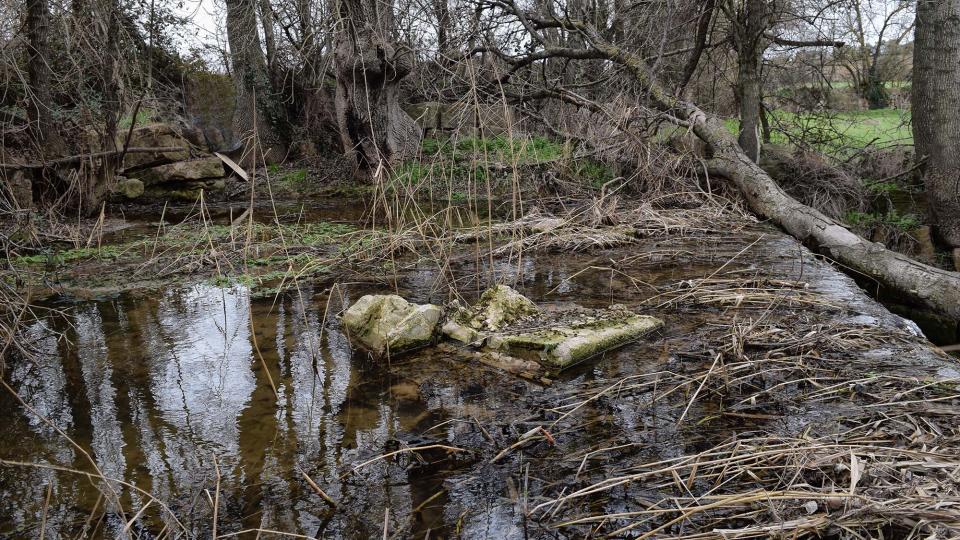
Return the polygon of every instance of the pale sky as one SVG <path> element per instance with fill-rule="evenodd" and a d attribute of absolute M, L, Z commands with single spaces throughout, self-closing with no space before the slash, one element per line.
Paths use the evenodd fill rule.
<path fill-rule="evenodd" d="M 189 48 L 205 44 L 215 45 L 218 39 L 225 39 L 217 33 L 222 30 L 221 11 L 218 6 L 222 6 L 222 2 L 215 0 L 182 0 L 182 8 L 178 9 L 175 8 L 175 12 L 188 19 L 187 25 L 180 29 L 179 49 L 185 53 Z"/>

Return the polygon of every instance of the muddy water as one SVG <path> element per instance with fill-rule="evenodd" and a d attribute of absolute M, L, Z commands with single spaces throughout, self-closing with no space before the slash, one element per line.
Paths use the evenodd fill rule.
<path fill-rule="evenodd" d="M 707 309 L 653 310 L 668 321 L 663 335 L 579 366 L 547 388 L 430 350 L 380 366 L 351 351 L 332 314 L 364 293 L 391 291 L 391 287 L 347 284 L 333 292 L 322 283 L 276 299 L 252 299 L 244 287 L 199 285 L 149 293 L 128 293 L 108 301 L 51 304 L 57 311 L 30 323 L 28 335 L 33 357 L 11 361 L 3 378 L 22 399 L 0 391 L 0 457 L 9 463 L 0 468 L 0 538 L 72 538 L 85 531 L 93 537 L 174 535 L 203 538 L 254 529 L 282 531 L 314 537 L 410 537 L 521 538 L 537 534 L 524 519 L 524 484 L 533 476 L 550 482 L 550 461 L 581 447 L 583 437 L 610 436 L 642 446 L 653 458 L 679 455 L 712 434 L 718 441 L 743 426 L 710 422 L 696 427 L 696 437 L 648 417 L 637 418 L 627 410 L 584 409 L 598 418 L 589 431 L 557 440 L 559 446 L 491 464 L 489 459 L 539 420 L 566 387 L 591 381 L 614 381 L 626 375 L 655 371 L 671 360 L 667 350 L 696 347 L 704 331 L 723 314 Z M 656 286 L 720 272 L 766 273 L 780 279 L 801 279 L 846 307 L 834 317 L 910 327 L 863 296 L 850 280 L 817 263 L 783 236 L 766 229 L 689 243 L 688 256 L 654 259 L 630 275 Z M 651 292 L 611 271 L 583 269 L 609 265 L 611 258 L 658 250 L 653 243 L 617 251 L 533 256 L 490 264 L 466 256 L 454 267 L 455 286 L 469 297 L 493 280 L 513 284 L 536 300 L 556 306 L 625 304 L 634 307 Z M 401 277 L 396 290 L 415 301 L 446 302 L 451 282 L 427 262 Z M 368 461 L 408 447 L 433 445 L 467 450 L 454 452 L 438 448 Z M 96 471 L 113 480 L 107 483 L 73 471 Z M 333 509 L 312 486 L 316 486 L 338 505 Z M 690 411 L 694 419 L 710 414 L 707 409 Z M 116 492 L 120 505 L 103 500 Z M 730 260 L 754 240 L 753 248 Z"/>

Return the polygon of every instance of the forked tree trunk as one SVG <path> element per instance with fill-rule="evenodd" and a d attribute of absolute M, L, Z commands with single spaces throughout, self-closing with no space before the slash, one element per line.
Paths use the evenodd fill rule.
<path fill-rule="evenodd" d="M 392 4 L 369 0 L 333 0 L 334 10 L 339 21 L 339 29 L 334 38 L 334 60 L 337 82 L 335 101 L 336 116 L 344 153 L 361 169 L 374 169 L 381 165 L 389 165 L 415 156 L 418 152 L 421 133 L 413 119 L 401 108 L 399 98 L 399 83 L 412 69 L 412 53 L 394 40 Z"/>
<path fill-rule="evenodd" d="M 282 118 L 282 108 L 274 94 L 264 53 L 261 47 L 256 15 L 256 0 L 226 0 L 227 37 L 230 50 L 231 71 L 235 89 L 235 108 L 232 124 L 236 146 L 242 145 L 244 165 L 248 165 L 260 157 L 253 146 L 256 141 L 264 152 L 266 161 L 271 162 L 280 160 L 286 153 L 285 141 L 280 134 L 280 126 Z"/>
<path fill-rule="evenodd" d="M 914 53 L 914 70 L 912 90 L 912 121 L 917 159 L 926 159 L 920 164 L 932 216 L 942 241 L 955 248 L 960 247 L 960 0 L 919 0 L 917 7 Z"/>

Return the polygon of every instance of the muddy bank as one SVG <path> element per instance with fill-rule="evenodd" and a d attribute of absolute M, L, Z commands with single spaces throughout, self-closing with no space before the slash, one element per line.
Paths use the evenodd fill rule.
<path fill-rule="evenodd" d="M 274 297 L 256 298 L 247 284 L 191 283 L 152 292 L 127 291 L 106 299 L 75 302 L 53 297 L 23 335 L 33 355 L 10 361 L 3 378 L 24 400 L 0 392 L 0 410 L 9 411 L 9 424 L 0 437 L 0 534 L 36 538 L 43 522 L 49 537 L 93 530 L 92 536 L 116 536 L 127 524 L 146 537 L 173 532 L 205 538 L 216 524 L 218 535 L 253 529 L 280 530 L 313 537 L 369 538 L 387 537 L 580 537 L 592 530 L 616 536 L 709 534 L 719 528 L 741 536 L 766 536 L 771 526 L 802 534 L 837 534 L 841 525 L 862 532 L 957 532 L 957 479 L 960 405 L 957 363 L 933 349 L 911 324 L 870 299 L 855 283 L 773 228 L 713 209 L 694 214 L 664 212 L 631 221 L 631 235 L 613 226 L 584 224 L 528 235 L 498 234 L 496 245 L 460 237 L 441 258 L 398 256 L 385 279 L 360 282 L 320 276 Z M 495 282 L 509 284 L 548 310 L 618 305 L 665 320 L 663 334 L 578 365 L 549 385 L 537 384 L 432 348 L 384 364 L 353 353 L 335 315 L 366 293 L 396 293 L 419 303 L 470 302 Z M 110 485 L 49 466 L 92 472 L 95 464 Z M 89 453 L 93 463 L 58 434 L 55 425 Z"/>

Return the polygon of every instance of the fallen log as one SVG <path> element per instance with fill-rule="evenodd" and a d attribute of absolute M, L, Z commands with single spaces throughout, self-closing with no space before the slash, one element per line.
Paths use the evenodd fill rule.
<path fill-rule="evenodd" d="M 746 157 L 718 119 L 702 119 L 693 128 L 714 152 L 714 156 L 708 163 L 709 172 L 722 176 L 734 184 L 745 197 L 754 212 L 773 221 L 792 236 L 845 267 L 876 280 L 917 303 L 956 320 L 960 320 L 960 274 L 924 264 L 902 254 L 889 250 L 881 244 L 869 241 L 852 232 L 842 224 L 791 197 L 759 166 Z"/>
<path fill-rule="evenodd" d="M 658 80 L 644 59 L 635 53 L 612 44 L 600 35 L 591 24 L 569 19 L 541 18 L 524 12 L 511 0 L 498 0 L 498 5 L 514 13 L 530 33 L 549 28 L 561 28 L 579 33 L 594 54 L 624 67 L 645 91 L 651 106 L 679 125 L 686 127 L 707 145 L 708 155 L 707 166 L 709 171 L 728 179 L 744 196 L 753 212 L 772 221 L 798 240 L 830 258 L 843 268 L 869 277 L 894 290 L 908 300 L 954 320 L 960 321 L 960 273 L 948 271 L 924 264 L 858 236 L 841 223 L 791 197 L 758 165 L 747 156 L 718 117 L 711 115 L 667 90 Z M 583 49 L 547 48 L 541 52 L 528 54 L 526 58 L 561 57 L 576 59 L 584 57 Z M 514 62 L 525 63 L 525 58 Z"/>
<path fill-rule="evenodd" d="M 76 164 L 86 160 L 118 155 L 134 153 L 152 153 L 175 152 L 189 149 L 185 147 L 133 147 L 125 149 L 96 152 L 77 155 L 54 159 L 45 162 L 37 163 L 0 163 L 0 169 L 15 170 L 40 170 L 53 167 Z"/>

